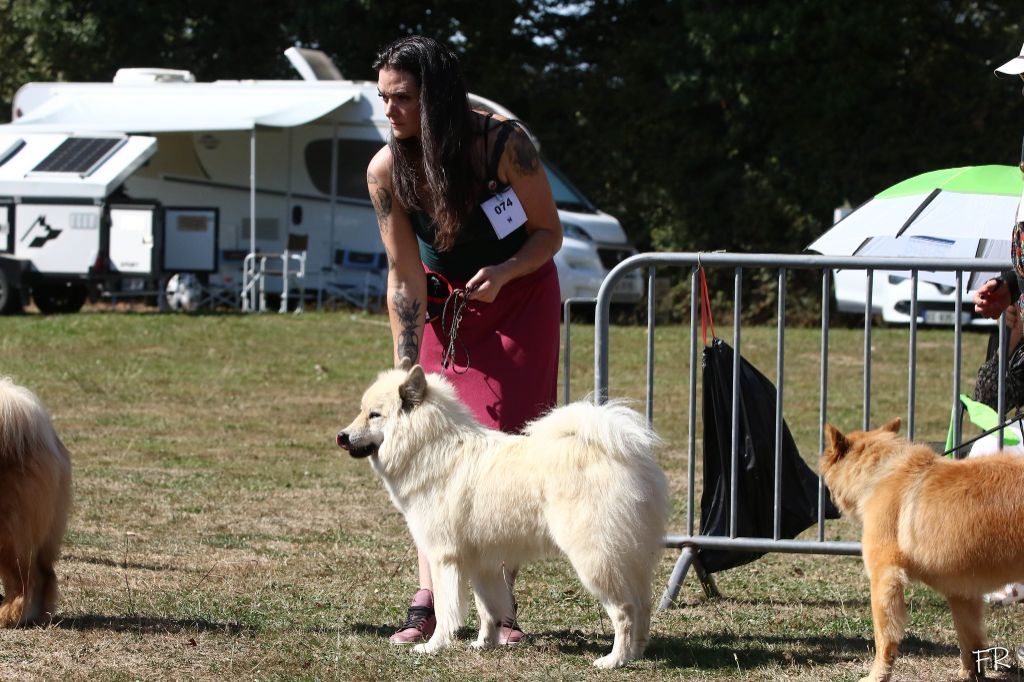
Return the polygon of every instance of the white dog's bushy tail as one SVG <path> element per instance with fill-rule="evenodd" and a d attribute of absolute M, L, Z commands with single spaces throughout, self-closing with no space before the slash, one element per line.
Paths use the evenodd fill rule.
<path fill-rule="evenodd" d="M 628 461 L 640 458 L 651 459 L 654 453 L 662 444 L 661 439 L 648 424 L 644 417 L 632 409 L 623 401 L 612 401 L 598 406 L 589 401 L 576 402 L 556 409 L 527 426 L 527 434 L 548 439 L 573 438 L 585 446 L 583 451 L 592 452 L 602 451 L 609 455 Z"/>
<path fill-rule="evenodd" d="M 34 451 L 56 452 L 61 448 L 47 411 L 38 398 L 27 388 L 17 385 L 8 377 L 0 377 L 0 465 L 21 463 L 28 453 Z"/>

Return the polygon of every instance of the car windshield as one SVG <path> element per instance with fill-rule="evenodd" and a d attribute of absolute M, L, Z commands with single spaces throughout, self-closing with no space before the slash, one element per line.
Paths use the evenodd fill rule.
<path fill-rule="evenodd" d="M 549 180 L 556 206 L 560 209 L 574 212 L 587 213 L 596 213 L 596 209 L 586 197 L 557 169 L 549 162 L 545 160 L 544 164 Z"/>

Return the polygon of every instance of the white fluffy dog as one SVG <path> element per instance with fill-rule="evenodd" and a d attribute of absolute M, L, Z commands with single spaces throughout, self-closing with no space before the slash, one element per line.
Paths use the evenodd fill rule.
<path fill-rule="evenodd" d="M 512 615 L 511 595 L 503 578 L 503 565 L 511 570 L 536 557 L 563 554 L 571 563 L 585 587 L 601 601 L 614 627 L 613 651 L 593 663 L 600 667 L 617 667 L 642 655 L 649 639 L 652 576 L 660 556 L 668 508 L 667 482 L 653 455 L 660 441 L 641 415 L 618 403 L 596 406 L 585 401 L 558 408 L 527 426 L 524 435 L 510 435 L 483 427 L 459 401 L 447 380 L 416 367 L 384 371 L 363 396 L 359 416 L 337 435 L 337 443 L 354 457 L 368 457 L 396 506 L 404 515 L 417 546 L 428 556 L 431 565 L 437 626 L 431 639 L 413 650 L 430 653 L 450 645 L 468 610 L 464 586 L 467 578 L 474 590 L 480 622 L 479 636 L 472 646 L 482 648 L 497 645 L 500 621 Z"/>

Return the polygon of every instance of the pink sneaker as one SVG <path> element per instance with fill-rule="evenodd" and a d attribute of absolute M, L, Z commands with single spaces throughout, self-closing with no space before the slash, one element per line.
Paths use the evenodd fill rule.
<path fill-rule="evenodd" d="M 389 639 L 391 643 L 397 645 L 413 644 L 425 641 L 433 634 L 436 626 L 436 619 L 434 613 L 432 595 L 431 591 L 426 589 L 420 589 L 415 594 L 407 613 L 406 620 Z"/>
<path fill-rule="evenodd" d="M 525 636 L 524 632 L 520 628 L 517 622 L 514 618 L 503 620 L 499 634 L 499 643 L 507 645 L 514 645 L 519 643 Z"/>
<path fill-rule="evenodd" d="M 512 603 L 513 612 L 511 616 L 502 620 L 499 632 L 499 643 L 507 645 L 513 645 L 519 643 L 525 636 L 517 621 L 518 604 L 513 594 Z"/>

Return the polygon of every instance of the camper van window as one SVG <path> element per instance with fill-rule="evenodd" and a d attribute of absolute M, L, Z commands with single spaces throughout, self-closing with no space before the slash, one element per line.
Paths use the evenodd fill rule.
<path fill-rule="evenodd" d="M 581 213 L 597 213 L 596 207 L 557 169 L 546 159 L 544 164 L 556 205 L 559 209 Z"/>
<path fill-rule="evenodd" d="M 337 195 L 341 197 L 367 200 L 366 180 L 366 169 L 371 159 L 384 144 L 384 140 L 339 139 L 337 149 L 338 166 L 337 187 Z M 330 195 L 331 161 L 331 139 L 320 139 L 309 143 L 305 149 L 305 158 L 307 171 L 314 186 L 323 194 Z"/>

